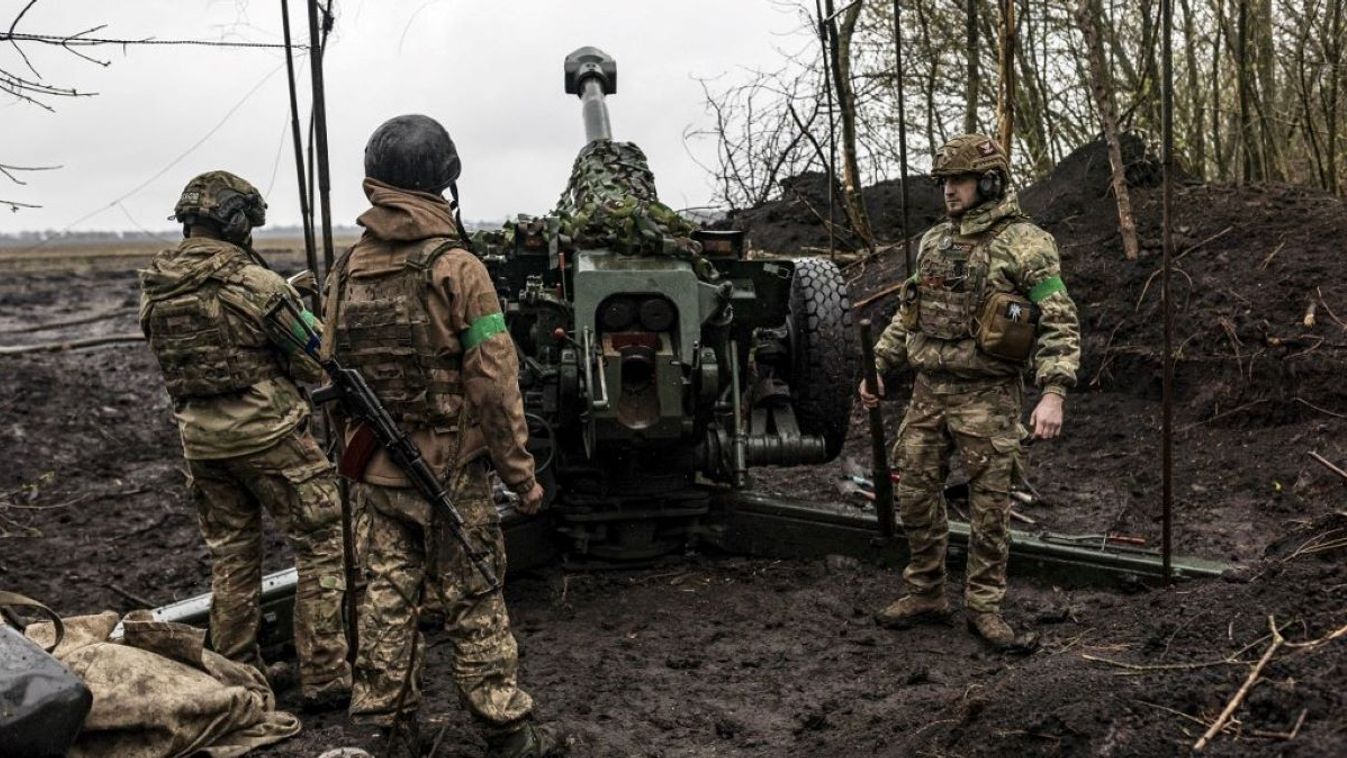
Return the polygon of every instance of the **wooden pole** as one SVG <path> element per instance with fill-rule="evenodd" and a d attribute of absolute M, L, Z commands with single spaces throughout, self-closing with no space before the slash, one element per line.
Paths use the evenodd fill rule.
<path fill-rule="evenodd" d="M 323 71 L 324 44 L 320 37 L 318 0 L 309 0 L 308 5 L 311 74 L 312 78 L 316 156 L 325 271 L 324 276 L 332 266 L 334 259 L 330 202 L 330 180 Z"/>
<path fill-rule="evenodd" d="M 309 0 L 308 12 L 313 100 L 314 145 L 316 149 L 316 157 L 324 256 L 324 280 L 333 267 L 334 257 L 330 201 L 330 176 L 328 154 L 323 71 L 324 39 L 320 39 L 319 10 L 317 0 Z M 343 554 L 346 585 L 345 604 L 347 619 L 348 657 L 353 661 L 359 645 L 357 616 L 356 569 L 356 557 L 354 551 L 354 529 L 350 493 L 344 479 L 339 482 L 342 516 Z M 343 451 L 342 435 L 335 430 L 330 413 L 327 417 L 329 428 L 334 430 L 338 455 Z M 323 27 L 330 23 L 330 18 L 325 15 Z"/>
<path fill-rule="evenodd" d="M 305 164 L 303 150 L 303 140 L 300 132 L 296 76 L 294 66 L 288 5 L 288 0 L 281 0 L 281 4 L 291 119 L 291 128 L 305 247 L 307 267 L 316 277 L 320 274 L 305 175 Z M 321 291 L 321 279 L 310 299 L 313 312 L 322 314 Z"/>
<path fill-rule="evenodd" d="M 1174 315 L 1170 282 L 1173 256 L 1172 221 L 1172 204 L 1174 177 L 1172 35 L 1172 0 L 1162 0 L 1162 110 L 1163 178 L 1162 221 L 1163 234 L 1162 291 L 1164 310 L 1164 346 L 1162 392 L 1162 559 L 1165 581 L 1173 581 L 1172 552 L 1173 504 L 1173 378 L 1174 370 L 1173 341 Z"/>

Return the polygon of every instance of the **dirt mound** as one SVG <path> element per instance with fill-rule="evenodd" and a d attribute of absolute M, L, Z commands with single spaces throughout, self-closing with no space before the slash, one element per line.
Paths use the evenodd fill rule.
<path fill-rule="evenodd" d="M 755 208 L 731 212 L 717 227 L 747 231 L 751 248 L 775 254 L 794 254 L 805 249 L 828 250 L 829 234 L 823 220 L 828 217 L 828 183 L 825 173 L 811 172 L 781 181 L 783 197 Z M 890 180 L 865 188 L 863 196 L 875 236 L 881 241 L 899 240 L 904 236 L 901 209 L 902 181 Z M 908 217 L 914 234 L 919 233 L 937 222 L 943 216 L 943 202 L 938 188 L 928 176 L 909 176 Z M 838 188 L 835 192 L 832 220 L 837 236 L 836 243 L 838 250 L 850 250 L 860 247 L 860 240 L 850 233 Z"/>

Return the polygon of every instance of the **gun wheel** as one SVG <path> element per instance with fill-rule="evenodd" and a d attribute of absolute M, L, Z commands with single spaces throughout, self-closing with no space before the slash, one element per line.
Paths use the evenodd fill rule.
<path fill-rule="evenodd" d="M 790 290 L 789 315 L 791 362 L 790 384 L 796 418 L 802 432 L 824 436 L 828 460 L 834 459 L 841 451 L 848 432 L 853 391 L 858 373 L 859 358 L 846 282 L 835 263 L 821 258 L 804 258 L 796 261 Z"/>

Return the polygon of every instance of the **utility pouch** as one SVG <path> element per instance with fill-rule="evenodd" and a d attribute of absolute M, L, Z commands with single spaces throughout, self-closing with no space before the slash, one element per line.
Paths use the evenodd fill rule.
<path fill-rule="evenodd" d="M 977 324 L 976 343 L 979 349 L 991 356 L 1017 362 L 1026 361 L 1030 356 L 1034 347 L 1040 310 L 1026 298 L 1012 292 L 997 292 L 990 295 L 984 304 Z"/>
<path fill-rule="evenodd" d="M 63 664 L 14 627 L 0 623 L 0 754 L 18 756 L 54 757 L 66 755 L 79 732 L 92 705 L 92 694 L 82 681 Z M 54 622 L 56 647 L 64 633 L 59 616 L 43 605 L 15 593 L 0 591 L 0 607 L 24 607 L 45 614 Z"/>
<path fill-rule="evenodd" d="M 919 320 L 919 288 L 916 279 L 909 279 L 901 285 L 899 292 L 899 314 L 900 322 L 906 330 L 911 331 L 917 328 Z"/>

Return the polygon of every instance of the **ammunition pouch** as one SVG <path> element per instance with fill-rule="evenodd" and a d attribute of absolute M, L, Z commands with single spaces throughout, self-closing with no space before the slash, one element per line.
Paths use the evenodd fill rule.
<path fill-rule="evenodd" d="M 1040 311 L 1033 303 L 1018 294 L 1010 292 L 997 292 L 989 295 L 983 305 L 976 325 L 975 336 L 977 347 L 983 352 L 994 357 L 1016 362 L 1028 361 L 1034 347 Z"/>

